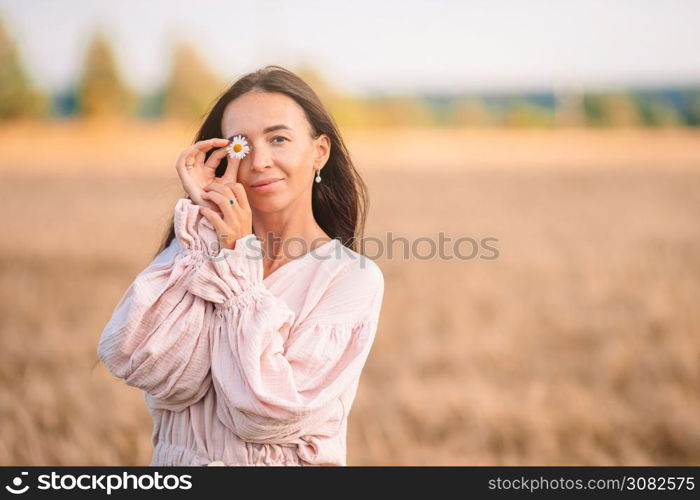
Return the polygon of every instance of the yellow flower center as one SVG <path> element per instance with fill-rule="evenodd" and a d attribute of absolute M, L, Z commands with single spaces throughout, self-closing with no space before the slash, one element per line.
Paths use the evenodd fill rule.
<path fill-rule="evenodd" d="M 242 146 L 240 144 L 236 144 L 233 146 L 233 150 L 236 152 L 240 152 L 242 150 Z"/>

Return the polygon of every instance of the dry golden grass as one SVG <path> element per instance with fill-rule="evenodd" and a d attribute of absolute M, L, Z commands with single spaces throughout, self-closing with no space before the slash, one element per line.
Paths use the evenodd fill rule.
<path fill-rule="evenodd" d="M 385 255 L 377 259 L 387 281 L 382 320 L 349 421 L 348 464 L 594 464 L 700 464 L 700 223 L 700 139 L 690 132 L 450 132 L 410 131 L 391 133 L 352 131 L 347 140 L 369 186 L 371 199 L 368 234 L 385 240 L 390 231 L 394 237 L 496 237 L 498 260 L 424 260 Z M 27 125 L 0 130 L 0 207 L 5 215 L 0 253 L 0 462 L 4 465 L 141 465 L 149 463 L 151 422 L 141 392 L 113 378 L 101 364 L 92 371 L 99 334 L 134 275 L 151 260 L 181 189 L 170 164 L 193 133 L 193 127 L 95 126 L 90 134 L 77 124 L 43 128 Z"/>

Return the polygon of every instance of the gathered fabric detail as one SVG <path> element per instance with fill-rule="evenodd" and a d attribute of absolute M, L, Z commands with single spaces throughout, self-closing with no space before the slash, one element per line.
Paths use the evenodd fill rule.
<path fill-rule="evenodd" d="M 262 280 L 263 265 L 262 260 L 248 254 L 227 249 L 223 249 L 217 257 L 204 259 L 189 284 L 188 291 L 214 304 L 217 309 L 222 309 L 248 306 L 267 291 Z M 244 237 L 245 242 L 251 240 L 251 236 Z"/>
<path fill-rule="evenodd" d="M 232 309 L 214 320 L 212 338 L 212 381 L 219 398 L 217 414 L 221 422 L 246 441 L 261 443 L 304 443 L 302 437 L 308 435 L 329 438 L 337 434 L 347 414 L 342 397 L 358 378 L 366 359 L 377 324 L 368 320 L 353 324 L 305 324 L 294 330 L 294 339 L 289 338 L 290 315 L 285 317 L 282 309 L 275 309 L 275 303 L 262 296 L 255 311 Z M 220 352 L 234 352 L 234 359 L 215 354 Z"/>
<path fill-rule="evenodd" d="M 182 445 L 160 441 L 154 448 L 151 461 L 151 465 L 164 466 L 199 466 L 206 465 L 211 461 L 206 457 L 199 455 L 189 447 Z"/>
<path fill-rule="evenodd" d="M 200 238 L 193 238 L 189 231 L 195 228 L 196 212 L 183 209 L 183 204 L 178 203 L 175 212 L 175 229 L 177 236 L 135 279 L 120 299 L 101 335 L 97 350 L 98 356 L 112 374 L 124 380 L 126 384 L 144 390 L 155 407 L 179 412 L 202 398 L 211 384 L 210 369 L 210 334 L 214 308 L 212 304 L 187 291 L 190 282 L 205 259 L 205 242 Z"/>
<path fill-rule="evenodd" d="M 174 208 L 175 239 L 136 278 L 119 302 L 99 341 L 98 355 L 111 372 L 129 385 L 143 389 L 161 440 L 155 445 L 152 465 L 206 465 L 216 460 L 268 464 L 340 465 L 345 463 L 345 432 L 347 419 L 361 373 L 376 335 L 384 284 L 381 272 L 374 262 L 359 264 L 336 260 L 325 265 L 324 280 L 299 282 L 299 292 L 314 300 L 305 306 L 302 318 L 279 293 L 273 293 L 263 281 L 263 257 L 261 243 L 253 233 L 238 239 L 234 249 L 220 248 L 215 230 L 192 201 L 182 197 Z M 296 284 L 291 281 L 284 293 L 296 293 Z M 214 456 L 202 456 L 203 449 Z"/>
<path fill-rule="evenodd" d="M 214 303 L 216 310 L 246 307 L 252 304 L 257 300 L 259 300 L 260 296 L 265 288 L 263 284 L 255 284 L 236 295 L 230 297 L 220 303 Z"/>

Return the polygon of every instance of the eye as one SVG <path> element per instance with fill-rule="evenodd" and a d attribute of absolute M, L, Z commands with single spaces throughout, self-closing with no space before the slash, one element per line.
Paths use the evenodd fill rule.
<path fill-rule="evenodd" d="M 277 136 L 273 137 L 273 140 L 278 139 L 282 139 L 286 141 L 287 141 L 289 140 L 285 137 L 281 136 Z M 279 141 L 278 143 L 280 143 Z"/>

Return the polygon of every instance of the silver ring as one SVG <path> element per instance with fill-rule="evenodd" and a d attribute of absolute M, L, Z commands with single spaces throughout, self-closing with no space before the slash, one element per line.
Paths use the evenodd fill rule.
<path fill-rule="evenodd" d="M 238 202 L 237 201 L 235 197 L 230 199 L 229 198 L 229 203 L 230 205 L 234 205 Z"/>

